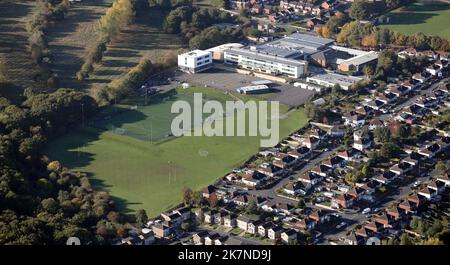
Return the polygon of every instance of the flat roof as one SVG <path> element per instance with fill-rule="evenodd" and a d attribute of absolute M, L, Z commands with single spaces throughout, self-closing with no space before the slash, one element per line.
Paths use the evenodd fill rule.
<path fill-rule="evenodd" d="M 194 50 L 181 54 L 182 56 L 191 57 L 198 57 L 211 54 L 211 52 L 209 51 L 205 51 L 197 49 L 195 50 Z"/>
<path fill-rule="evenodd" d="M 300 40 L 306 43 L 308 43 L 312 46 L 318 46 L 316 47 L 327 45 L 332 43 L 335 41 L 332 39 L 324 38 L 307 34 L 299 33 L 294 33 L 290 35 L 285 38 L 290 39 Z"/>
<path fill-rule="evenodd" d="M 265 90 L 270 88 L 266 85 L 254 85 L 252 86 L 246 86 L 238 88 L 237 90 L 244 91 L 252 91 Z"/>
<path fill-rule="evenodd" d="M 232 53 L 244 56 L 246 56 L 261 60 L 270 61 L 288 65 L 297 66 L 304 66 L 307 64 L 306 61 L 286 58 L 280 57 L 274 55 L 262 53 L 258 51 L 248 50 L 250 49 L 236 48 L 232 48 L 228 50 L 224 53 Z"/>
<path fill-rule="evenodd" d="M 339 63 L 344 63 L 356 65 L 360 65 L 377 59 L 378 57 L 378 53 L 374 51 L 372 51 L 367 53 L 359 55 L 356 56 L 345 60 L 343 60 Z"/>
<path fill-rule="evenodd" d="M 244 47 L 244 45 L 239 43 L 228 43 L 224 44 L 217 46 L 211 48 L 206 50 L 207 51 L 211 52 L 218 51 L 224 51 L 231 48 L 240 48 Z"/>
<path fill-rule="evenodd" d="M 260 45 L 251 47 L 251 50 L 255 50 L 280 57 L 287 58 L 296 58 L 301 56 L 304 54 L 312 54 L 320 50 L 333 43 L 335 40 L 304 34 L 298 33 L 294 33 L 290 35 L 283 38 L 279 39 Z"/>
<path fill-rule="evenodd" d="M 352 76 L 343 75 L 334 73 L 325 73 L 323 74 L 319 74 L 306 78 L 309 80 L 317 80 L 330 83 L 336 84 L 336 83 L 347 87 L 362 80 L 363 80 L 363 78 Z"/>

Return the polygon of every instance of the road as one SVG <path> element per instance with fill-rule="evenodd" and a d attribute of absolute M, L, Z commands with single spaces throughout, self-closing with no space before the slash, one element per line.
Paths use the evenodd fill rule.
<path fill-rule="evenodd" d="M 426 85 L 427 87 L 426 89 L 422 89 L 418 91 L 417 95 L 398 105 L 394 108 L 393 108 L 392 112 L 396 112 L 413 103 L 414 102 L 421 96 L 432 91 L 434 89 L 441 85 L 447 83 L 445 82 L 450 82 L 450 78 L 446 78 L 438 82 L 436 82 L 432 84 L 428 85 Z"/>
<path fill-rule="evenodd" d="M 316 164 L 325 159 L 326 159 L 336 151 L 339 146 L 338 146 L 333 149 L 323 152 L 322 153 L 306 163 L 300 170 L 294 171 L 288 176 L 279 181 L 278 183 L 269 189 L 257 190 L 251 190 L 247 192 L 250 194 L 265 197 L 276 198 L 276 200 L 283 203 L 287 203 L 296 205 L 297 201 L 293 199 L 290 199 L 286 197 L 282 197 L 278 195 L 275 191 L 282 187 L 292 180 L 289 178 L 292 176 L 298 176 L 312 169 Z"/>
<path fill-rule="evenodd" d="M 364 223 L 368 218 L 360 212 L 353 213 L 339 213 L 344 221 L 351 225 L 339 229 L 335 229 L 328 231 L 323 237 L 320 243 L 324 244 L 329 243 L 330 240 L 336 240 L 344 236 L 347 232 L 352 230 L 359 224 Z M 397 201 L 408 196 L 413 190 L 414 182 L 418 181 L 422 183 L 427 181 L 430 177 L 426 175 L 419 177 L 415 178 L 412 182 L 407 185 L 398 187 L 390 190 L 386 196 L 372 204 L 372 209 L 377 208 L 385 208 L 389 207 L 392 202 Z M 420 96 L 430 92 L 439 86 L 446 83 L 450 81 L 449 77 L 438 82 L 428 85 L 427 89 L 420 90 L 418 94 L 393 108 L 391 113 L 395 113 L 416 101 Z M 383 114 L 380 118 L 385 120 L 390 119 L 392 114 Z M 431 175 L 435 174 L 432 171 Z"/>

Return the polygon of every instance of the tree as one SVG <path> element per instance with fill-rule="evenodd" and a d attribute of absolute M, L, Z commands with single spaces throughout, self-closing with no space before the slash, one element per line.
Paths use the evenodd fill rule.
<path fill-rule="evenodd" d="M 363 72 L 368 79 L 371 75 L 373 75 L 374 72 L 372 67 L 369 65 L 367 65 L 363 67 Z"/>
<path fill-rule="evenodd" d="M 188 206 L 192 205 L 193 204 L 193 200 L 194 192 L 189 188 L 184 188 L 183 191 L 183 200 L 185 205 Z"/>
<path fill-rule="evenodd" d="M 181 225 L 181 229 L 186 232 L 187 232 L 189 231 L 191 226 L 190 225 L 189 223 L 185 222 L 184 221 Z"/>
<path fill-rule="evenodd" d="M 436 163 L 435 168 L 435 169 L 438 173 L 439 174 L 443 174 L 447 171 L 447 167 L 446 163 L 441 160 L 440 160 Z"/>
<path fill-rule="evenodd" d="M 401 151 L 400 147 L 394 143 L 392 142 L 388 142 L 383 145 L 380 150 L 380 154 L 384 157 L 389 159 L 394 157 L 398 156 Z"/>
<path fill-rule="evenodd" d="M 328 31 L 329 31 L 329 35 L 331 35 L 331 33 L 335 34 L 339 32 L 339 28 L 343 26 L 348 20 L 347 16 L 343 13 L 339 11 L 338 11 L 335 16 L 333 16 L 329 19 L 325 25 Z"/>
<path fill-rule="evenodd" d="M 145 227 L 145 226 L 148 221 L 148 217 L 146 211 L 143 209 L 141 209 L 137 211 L 135 216 L 136 218 L 136 224 L 139 229 L 141 229 Z"/>
<path fill-rule="evenodd" d="M 395 65 L 396 63 L 397 57 L 396 53 L 392 50 L 383 50 L 379 55 L 376 69 L 382 69 L 386 71 L 390 71 Z"/>
<path fill-rule="evenodd" d="M 362 46 L 367 47 L 376 47 L 378 43 L 377 40 L 376 36 L 374 34 L 370 34 L 363 37 L 361 42 Z"/>
<path fill-rule="evenodd" d="M 391 138 L 391 134 L 389 128 L 382 126 L 384 127 L 377 127 L 374 131 L 374 136 L 375 140 L 379 143 L 384 143 L 389 142 Z"/>
<path fill-rule="evenodd" d="M 400 245 L 412 245 L 412 242 L 410 238 L 407 233 L 403 233 L 400 237 Z"/>
<path fill-rule="evenodd" d="M 7 66 L 6 62 L 5 62 L 2 60 L 0 60 L 0 83 L 4 83 L 8 82 L 7 70 Z"/>
<path fill-rule="evenodd" d="M 306 205 L 304 199 L 302 198 L 300 198 L 298 202 L 297 206 L 299 209 L 303 209 Z"/>
<path fill-rule="evenodd" d="M 373 7 L 370 3 L 365 0 L 355 0 L 351 5 L 349 12 L 350 17 L 357 20 L 369 20 L 373 13 Z"/>
<path fill-rule="evenodd" d="M 44 210 L 50 213 L 56 213 L 58 209 L 58 205 L 56 201 L 52 198 L 48 198 L 41 201 L 41 204 Z"/>
<path fill-rule="evenodd" d="M 256 214 L 258 212 L 258 208 L 256 203 L 257 202 L 253 200 L 249 202 L 245 209 L 245 212 L 248 214 Z"/>

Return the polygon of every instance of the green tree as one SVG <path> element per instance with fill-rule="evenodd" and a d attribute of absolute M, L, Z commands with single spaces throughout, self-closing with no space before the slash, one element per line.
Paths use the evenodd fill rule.
<path fill-rule="evenodd" d="M 183 200 L 185 205 L 188 206 L 192 205 L 193 203 L 194 192 L 189 188 L 184 188 L 183 191 Z"/>
<path fill-rule="evenodd" d="M 412 245 L 412 242 L 410 238 L 407 233 L 403 233 L 400 237 L 400 245 Z"/>
<path fill-rule="evenodd" d="M 297 205 L 298 208 L 301 209 L 305 208 L 306 205 L 304 199 L 302 198 L 300 198 Z"/>
<path fill-rule="evenodd" d="M 52 198 L 48 198 L 41 201 L 41 204 L 44 210 L 50 213 L 55 213 L 57 212 L 59 207 L 58 208 L 58 203 Z"/>
<path fill-rule="evenodd" d="M 435 168 L 435 169 L 438 173 L 439 174 L 443 174 L 447 171 L 447 167 L 446 163 L 441 160 L 440 160 L 436 163 Z"/>
<path fill-rule="evenodd" d="M 136 212 L 136 224 L 139 229 L 141 229 L 145 227 L 145 225 L 148 221 L 148 217 L 146 211 L 143 209 L 141 209 Z"/>
<path fill-rule="evenodd" d="M 256 203 L 257 202 L 253 200 L 251 201 L 250 201 L 247 205 L 245 209 L 245 212 L 248 214 L 254 214 L 258 213 L 258 208 Z"/>
<path fill-rule="evenodd" d="M 381 127 L 377 127 L 374 131 L 374 136 L 375 140 L 379 143 L 386 143 L 390 141 L 391 139 L 391 134 L 389 128 L 383 126 Z"/>
<path fill-rule="evenodd" d="M 349 14 L 351 18 L 359 20 L 366 20 L 370 19 L 370 18 L 373 13 L 373 8 L 371 4 L 368 1 L 364 0 L 355 0 L 351 5 L 351 6 L 349 10 Z"/>

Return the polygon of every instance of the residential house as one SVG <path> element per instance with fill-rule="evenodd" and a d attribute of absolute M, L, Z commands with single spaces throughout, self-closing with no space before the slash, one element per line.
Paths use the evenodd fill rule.
<path fill-rule="evenodd" d="M 169 236 L 172 232 L 172 228 L 173 224 L 169 221 L 162 221 L 164 222 L 157 223 L 152 226 L 152 230 L 156 238 L 165 238 Z"/>
<path fill-rule="evenodd" d="M 263 223 L 258 226 L 258 234 L 262 237 L 264 238 L 265 237 L 268 235 L 268 230 L 274 225 L 270 223 Z"/>
<path fill-rule="evenodd" d="M 309 174 L 310 173 L 312 173 L 321 177 L 327 177 L 331 169 L 328 167 L 322 164 L 321 164 L 312 168 L 308 174 L 308 176 L 311 178 L 311 174 Z M 311 183 L 312 185 L 316 185 L 312 182 Z M 318 180 L 321 181 L 321 178 Z M 302 177 L 304 175 L 303 173 Z M 302 179 L 301 181 L 303 181 Z M 306 178 L 305 179 L 306 181 Z"/>
<path fill-rule="evenodd" d="M 241 229 L 242 230 L 247 231 L 248 227 L 248 225 L 250 222 L 250 218 L 246 217 L 247 216 L 240 215 L 239 217 L 238 215 L 237 222 L 237 227 Z"/>
<path fill-rule="evenodd" d="M 175 212 L 171 212 L 173 213 L 161 213 L 161 217 L 166 221 L 168 221 L 172 223 L 176 226 L 180 225 L 181 224 L 183 220 L 182 221 L 182 217 L 179 213 Z"/>
<path fill-rule="evenodd" d="M 400 163 L 393 165 L 389 170 L 395 174 L 399 175 L 403 175 L 408 172 L 413 168 L 411 164 L 404 162 L 400 162 Z"/>
<path fill-rule="evenodd" d="M 320 142 L 320 140 L 314 137 L 307 137 L 307 138 L 303 140 L 302 144 L 308 148 L 311 149 L 315 149 L 318 145 Z"/>
<path fill-rule="evenodd" d="M 195 233 L 193 236 L 193 241 L 196 245 L 200 245 L 205 243 L 205 238 L 210 235 L 209 234 L 207 231 L 202 231 Z"/>
<path fill-rule="evenodd" d="M 370 131 L 374 131 L 376 129 L 384 126 L 384 123 L 380 120 L 381 119 L 375 118 L 371 120 L 370 120 L 368 128 Z"/>
<path fill-rule="evenodd" d="M 355 114 L 356 115 L 346 114 L 342 117 L 344 120 L 344 125 L 349 125 L 353 127 L 359 127 L 364 125 L 365 123 L 365 118 L 364 116 Z"/>
<path fill-rule="evenodd" d="M 341 152 L 338 153 L 338 157 L 339 157 L 345 160 L 346 161 L 351 161 L 353 160 L 361 154 L 359 150 L 351 148 L 345 151 Z"/>
<path fill-rule="evenodd" d="M 191 211 L 190 209 L 186 207 L 184 207 L 174 210 L 174 212 L 179 214 L 181 216 L 181 220 L 182 222 L 190 219 L 191 215 Z"/>
<path fill-rule="evenodd" d="M 340 167 L 344 164 L 345 160 L 342 158 L 338 156 L 332 156 L 331 158 L 323 161 L 322 164 L 330 168 L 330 169 L 334 169 L 338 167 Z"/>
<path fill-rule="evenodd" d="M 435 143 L 430 145 L 424 145 L 426 146 L 418 150 L 418 152 L 419 154 L 424 156 L 428 158 L 433 158 L 441 149 L 439 145 Z"/>
<path fill-rule="evenodd" d="M 374 221 L 377 223 L 382 225 L 383 227 L 384 228 L 388 228 L 392 227 L 391 222 L 390 216 L 385 213 L 378 214 L 380 215 L 375 216 Z"/>
<path fill-rule="evenodd" d="M 220 239 L 222 237 L 221 235 L 217 233 L 212 233 L 214 234 L 208 234 L 204 239 L 204 244 L 207 245 L 215 245 L 216 240 Z M 220 243 L 220 240 L 219 241 Z"/>
<path fill-rule="evenodd" d="M 297 148 L 296 148 L 293 150 L 288 152 L 288 155 L 297 159 L 301 159 L 305 157 L 311 153 L 311 149 L 305 146 L 301 146 Z"/>
<path fill-rule="evenodd" d="M 215 222 L 215 215 L 219 212 L 215 210 L 207 210 L 209 211 L 205 211 L 203 215 L 204 217 L 204 222 L 208 224 L 214 224 Z"/>
<path fill-rule="evenodd" d="M 395 220 L 399 220 L 401 218 L 401 214 L 398 207 L 396 206 L 389 208 L 386 210 L 386 213 L 391 219 Z"/>
<path fill-rule="evenodd" d="M 441 176 L 437 176 L 436 179 L 441 182 L 444 183 L 445 187 L 450 187 L 450 179 L 448 175 L 439 175 Z"/>
<path fill-rule="evenodd" d="M 277 165 L 266 163 L 264 163 L 260 165 L 260 167 L 256 170 L 259 172 L 268 176 L 273 177 L 281 174 L 284 172 L 282 168 L 275 166 Z"/>
<path fill-rule="evenodd" d="M 247 227 L 247 233 L 254 234 L 256 234 L 258 231 L 258 226 L 262 224 L 262 221 L 257 220 L 255 221 L 249 221 Z"/>
<path fill-rule="evenodd" d="M 255 188 L 261 186 L 268 177 L 264 174 L 260 172 L 256 171 L 251 171 L 253 172 L 249 172 L 243 175 L 241 180 L 244 185 Z"/>
<path fill-rule="evenodd" d="M 316 210 L 318 209 L 314 210 L 308 215 L 308 218 L 313 221 L 317 224 L 325 223 L 329 221 L 330 219 L 330 215 L 329 213 L 322 210 Z"/>
<path fill-rule="evenodd" d="M 281 233 L 282 233 L 284 229 L 280 226 L 274 226 L 276 227 L 271 227 L 268 231 L 268 238 L 274 240 L 280 239 L 281 237 Z"/>
<path fill-rule="evenodd" d="M 284 243 L 289 244 L 291 244 L 297 240 L 297 232 L 295 230 L 291 229 L 287 229 L 281 233 L 281 239 Z"/>
<path fill-rule="evenodd" d="M 400 203 L 399 202 L 398 208 L 403 210 L 406 213 L 404 214 L 415 213 L 415 207 L 407 200 L 405 200 Z"/>
<path fill-rule="evenodd" d="M 338 195 L 333 198 L 331 203 L 333 208 L 347 208 L 352 206 L 353 204 L 353 198 L 347 194 L 342 194 L 344 195 Z"/>
<path fill-rule="evenodd" d="M 228 214 L 223 217 L 223 222 L 225 227 L 233 228 L 236 227 L 237 223 L 237 216 L 233 214 Z"/>
<path fill-rule="evenodd" d="M 207 187 L 203 189 L 203 194 L 202 192 L 203 198 L 209 199 L 213 197 L 216 197 L 216 193 L 215 192 L 217 188 L 215 186 L 211 185 L 207 186 Z"/>

